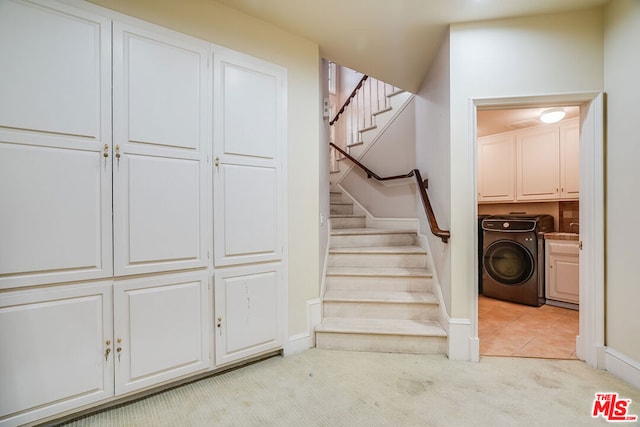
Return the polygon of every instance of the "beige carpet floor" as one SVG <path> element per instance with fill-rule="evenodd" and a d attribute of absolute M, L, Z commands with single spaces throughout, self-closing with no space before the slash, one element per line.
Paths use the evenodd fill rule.
<path fill-rule="evenodd" d="M 71 421 L 65 425 L 78 427 L 125 426 L 423 426 L 600 426 L 609 424 L 603 419 L 591 417 L 594 394 L 598 392 L 617 392 L 621 398 L 632 399 L 629 414 L 640 415 L 640 391 L 607 372 L 593 369 L 579 361 L 496 357 L 483 357 L 479 363 L 449 361 L 445 356 L 432 356 L 332 351 L 313 349 L 285 358 L 278 356 L 191 383 L 127 404 Z M 632 423 L 616 423 L 625 426 Z"/>

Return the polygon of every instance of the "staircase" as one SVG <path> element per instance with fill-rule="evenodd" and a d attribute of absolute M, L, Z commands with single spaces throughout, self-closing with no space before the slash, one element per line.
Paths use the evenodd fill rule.
<path fill-rule="evenodd" d="M 430 354 L 447 352 L 446 332 L 437 321 L 440 309 L 438 299 L 431 291 L 432 277 L 427 268 L 427 255 L 425 250 L 416 245 L 417 233 L 413 231 L 367 228 L 364 215 L 354 214 L 354 205 L 339 192 L 331 192 L 331 238 L 323 308 L 323 321 L 316 329 L 316 344 L 317 348 L 365 351 Z"/>

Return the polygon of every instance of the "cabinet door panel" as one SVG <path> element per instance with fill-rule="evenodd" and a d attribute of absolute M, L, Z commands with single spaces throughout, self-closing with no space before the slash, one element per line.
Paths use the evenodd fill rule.
<path fill-rule="evenodd" d="M 215 316 L 217 320 L 216 343 L 216 364 L 221 365 L 262 352 L 281 347 L 283 341 L 281 307 L 280 265 L 276 264 L 224 269 L 216 271 L 215 290 Z"/>
<path fill-rule="evenodd" d="M 512 135 L 485 137 L 479 140 L 478 151 L 478 202 L 503 201 L 513 201 L 515 196 L 515 159 L 516 159 L 514 138 Z"/>
<path fill-rule="evenodd" d="M 220 220 L 216 230 L 218 235 L 216 249 L 216 254 L 227 262 L 239 262 L 243 260 L 271 260 L 280 258 L 280 232 L 278 220 L 279 210 L 277 169 L 272 168 L 227 164 L 220 167 L 218 172 L 220 189 L 217 201 L 221 206 L 219 210 L 223 213 L 224 222 Z"/>
<path fill-rule="evenodd" d="M 579 304 L 579 251 L 577 242 L 548 240 L 545 242 L 546 248 L 545 258 L 546 264 L 546 297 L 549 299 Z"/>
<path fill-rule="evenodd" d="M 561 198 L 568 199 L 579 199 L 579 183 L 580 179 L 579 172 L 579 150 L 580 128 L 577 119 L 570 123 L 561 125 L 560 130 L 561 181 Z"/>
<path fill-rule="evenodd" d="M 145 265 L 150 271 L 181 266 L 202 266 L 201 250 L 206 236 L 201 219 L 201 201 L 200 162 L 196 160 L 131 155 L 121 161 L 119 175 L 128 182 L 127 187 L 121 189 L 128 208 L 125 212 L 121 206 L 116 206 L 117 217 L 122 221 L 120 233 L 127 240 L 117 247 L 122 251 L 116 253 L 116 275 L 128 275 L 130 270 L 139 271 Z"/>
<path fill-rule="evenodd" d="M 113 395 L 113 357 L 109 354 L 105 359 L 106 341 L 112 337 L 112 303 L 110 282 L 88 285 L 78 285 L 23 292 L 10 292 L 0 295 L 0 340 L 2 347 L 0 354 L 0 377 L 2 381 L 2 397 L 0 401 L 0 423 L 7 420 L 11 424 L 20 424 L 79 406 L 104 399 Z"/>
<path fill-rule="evenodd" d="M 0 84 L 0 126 L 24 130 L 99 138 L 102 130 L 104 114 L 109 114 L 108 105 L 110 77 L 110 20 L 60 4 L 55 5 L 56 9 L 28 2 L 1 1 L 0 6 L 0 55 L 2 59 L 2 78 Z"/>
<path fill-rule="evenodd" d="M 559 198 L 559 138 L 557 126 L 549 128 L 542 128 L 524 132 L 516 136 L 517 148 L 517 200 L 555 199 Z"/>
<path fill-rule="evenodd" d="M 145 143 L 171 147 L 177 147 L 198 150 L 201 143 L 199 124 L 200 117 L 201 76 L 200 64 L 201 56 L 199 52 L 144 38 L 136 34 L 126 33 L 125 38 L 128 62 L 129 112 L 129 143 Z"/>
<path fill-rule="evenodd" d="M 116 151 L 114 165 L 114 221 L 115 275 L 126 275 L 203 267 L 207 265 L 207 247 L 210 231 L 209 210 L 210 176 L 207 164 L 211 151 L 210 108 L 211 98 L 208 66 L 208 43 L 150 25 L 137 27 L 114 22 L 114 142 Z"/>
<path fill-rule="evenodd" d="M 224 97 L 223 101 L 224 117 L 224 154 L 252 156 L 270 159 L 275 158 L 278 146 L 277 122 L 278 108 L 278 80 L 275 76 L 223 62 L 222 71 Z"/>
<path fill-rule="evenodd" d="M 114 295 L 116 357 L 116 394 L 122 394 L 192 373 L 207 369 L 209 365 L 210 307 L 207 272 L 188 273 L 125 281 L 115 284 Z"/>
<path fill-rule="evenodd" d="M 50 9 L 51 3 L 41 2 L 1 1 L 0 6 L 0 55 L 2 63 L 2 76 L 0 82 L 0 198 L 2 205 L 0 212 L 0 288 L 6 288 L 69 281 L 105 278 L 112 275 L 111 202 L 111 51 L 110 47 L 111 29 L 109 20 L 63 4 L 55 4 L 56 10 Z"/>
<path fill-rule="evenodd" d="M 73 277 L 77 274 L 97 277 L 110 273 L 110 244 L 102 239 L 109 229 L 110 217 L 103 207 L 102 168 L 102 156 L 96 152 L 0 143 L 0 196 L 5 208 L 0 210 L 0 233 L 3 241 L 0 247 L 0 272 L 5 275 L 3 282 L 17 284 L 32 281 L 55 281 L 57 276 L 61 279 Z"/>
<path fill-rule="evenodd" d="M 215 145 L 216 168 L 213 175 L 214 203 L 214 241 L 215 265 L 220 266 L 279 260 L 283 255 L 283 239 L 285 214 L 283 193 L 282 150 L 285 145 L 285 133 L 286 125 L 284 105 L 286 97 L 285 81 L 286 69 L 241 54 L 220 49 L 214 56 L 214 79 L 218 96 L 214 99 Z"/>

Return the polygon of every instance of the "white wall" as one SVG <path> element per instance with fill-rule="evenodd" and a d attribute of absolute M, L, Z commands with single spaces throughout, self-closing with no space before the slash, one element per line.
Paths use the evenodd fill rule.
<path fill-rule="evenodd" d="M 319 161 L 318 156 L 320 103 L 319 96 L 319 47 L 310 41 L 286 32 L 272 25 L 256 19 L 214 1 L 206 0 L 91 0 L 95 4 L 156 24 L 212 42 L 286 67 L 288 71 L 288 200 L 289 256 L 288 265 L 289 335 L 307 332 L 307 312 L 306 301 L 318 297 L 319 260 Z"/>
<path fill-rule="evenodd" d="M 474 125 L 472 99 L 544 95 L 563 93 L 601 91 L 603 87 L 603 14 L 601 8 L 578 12 L 453 25 L 450 33 L 451 53 L 451 164 L 451 265 L 455 267 L 451 272 L 451 316 L 458 318 L 469 318 L 472 312 L 474 289 L 474 266 L 477 261 L 477 254 L 472 237 L 477 226 L 476 157 L 476 143 L 472 136 Z"/>
<path fill-rule="evenodd" d="M 398 112 L 395 117 L 370 146 L 359 160 L 371 170 L 381 177 L 403 175 L 415 168 L 415 116 L 414 101 L 409 101 L 403 110 Z M 415 218 L 416 190 L 414 178 L 409 178 L 384 184 L 372 178 L 368 179 L 365 172 L 354 166 L 347 174 L 340 184 L 352 196 L 370 213 L 376 218 Z"/>
<path fill-rule="evenodd" d="M 416 131 L 416 167 L 420 170 L 423 177 L 429 180 L 428 194 L 440 228 L 449 229 L 451 216 L 450 193 L 450 81 L 449 74 L 450 50 L 449 35 L 447 34 L 441 45 L 429 72 L 415 97 Z M 417 216 L 420 222 L 420 231 L 427 237 L 447 312 L 450 313 L 451 303 L 451 276 L 450 245 L 443 243 L 441 239 L 431 234 L 426 216 L 420 203 L 417 208 Z"/>
<path fill-rule="evenodd" d="M 640 182 L 640 170 L 637 165 L 640 158 L 640 134 L 638 130 L 638 119 L 640 115 L 640 85 L 637 80 L 640 75 L 640 56 L 637 51 L 640 38 L 640 3 L 636 0 L 615 0 L 608 4 L 605 11 L 605 32 L 604 85 L 607 96 L 606 170 L 607 175 L 606 190 L 606 233 L 607 237 L 606 256 L 606 346 L 632 359 L 640 366 L 640 317 L 636 314 L 640 303 L 640 289 L 637 265 L 640 258 L 640 227 L 635 222 L 637 214 L 640 210 L 640 195 L 630 185 Z"/>
<path fill-rule="evenodd" d="M 324 267 L 327 256 L 327 248 L 329 244 L 329 227 L 330 205 L 330 172 L 329 137 L 329 119 L 323 119 L 321 115 L 319 119 L 320 134 L 318 147 L 319 167 L 319 219 L 320 223 L 319 236 L 320 247 L 319 248 L 319 284 L 323 280 L 324 274 Z M 329 97 L 327 81 L 327 62 L 320 59 L 319 64 L 320 69 L 319 92 L 323 99 Z"/>

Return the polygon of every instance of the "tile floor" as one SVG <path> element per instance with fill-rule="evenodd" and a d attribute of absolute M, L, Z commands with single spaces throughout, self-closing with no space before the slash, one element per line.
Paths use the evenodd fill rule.
<path fill-rule="evenodd" d="M 576 359 L 575 348 L 575 339 L 579 329 L 579 318 L 578 311 L 547 305 L 539 307 L 534 307 L 502 301 L 480 295 L 478 301 L 480 355 L 527 357 L 563 359 Z"/>

